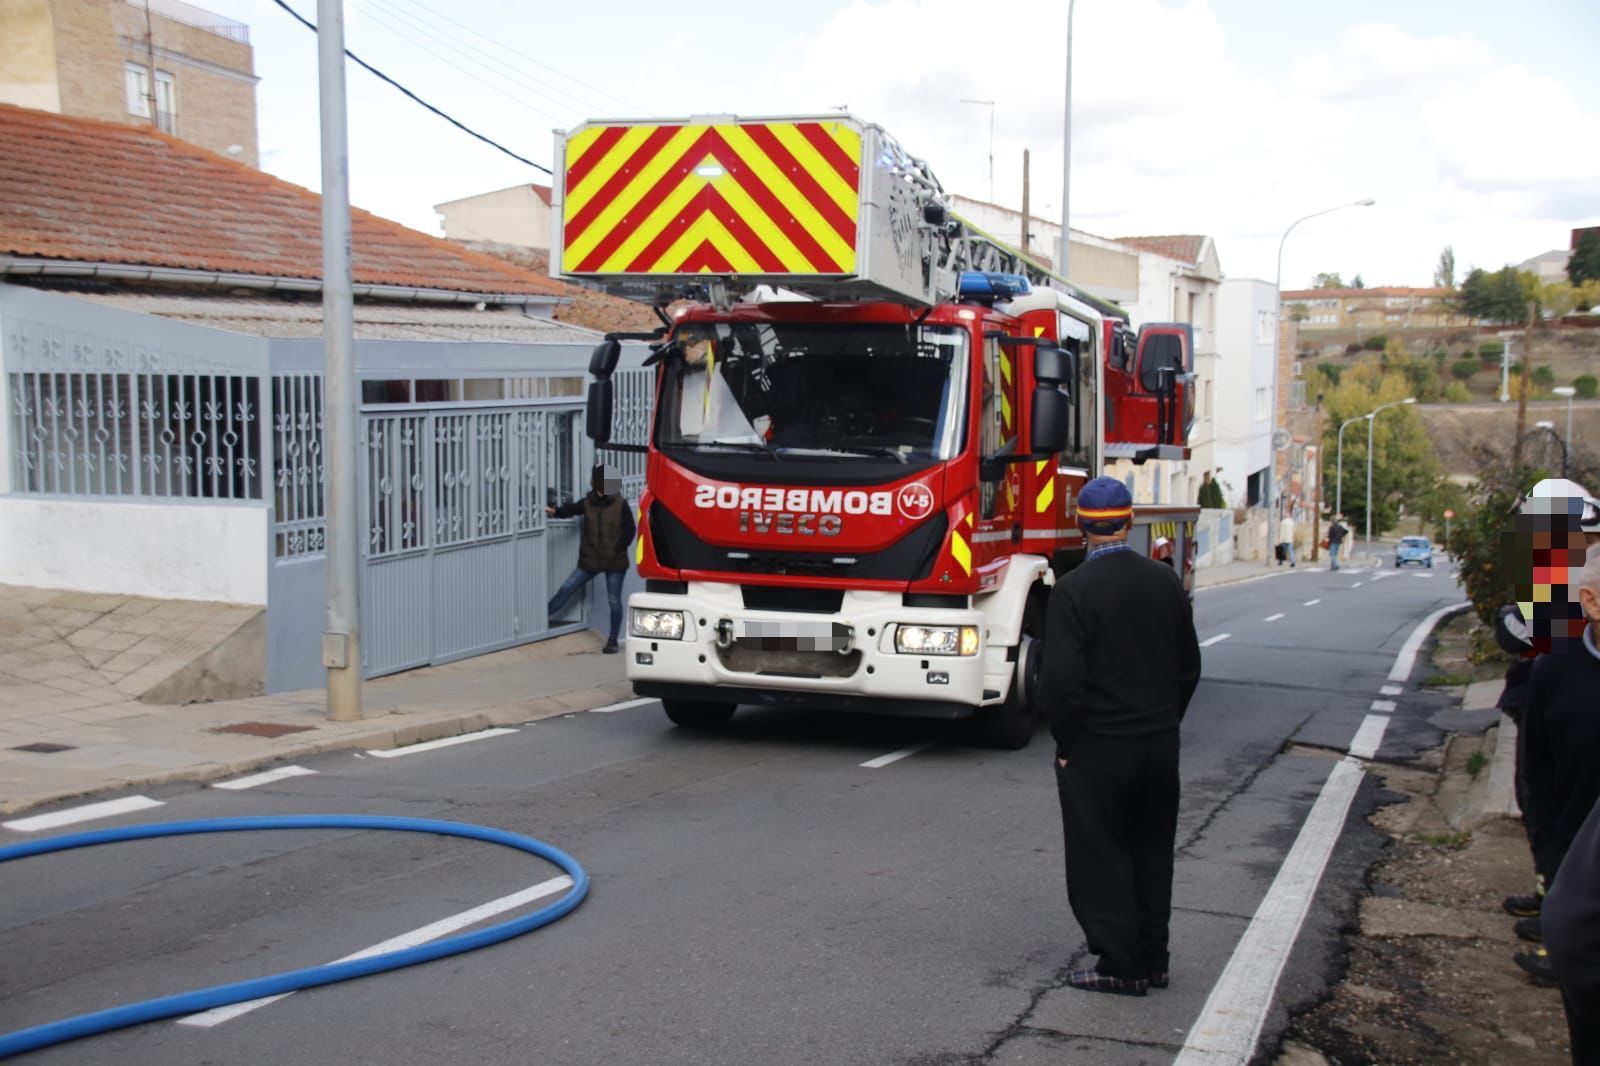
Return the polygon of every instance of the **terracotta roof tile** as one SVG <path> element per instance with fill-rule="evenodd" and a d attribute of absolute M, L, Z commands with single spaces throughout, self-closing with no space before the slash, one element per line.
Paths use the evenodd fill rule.
<path fill-rule="evenodd" d="M 311 279 L 321 278 L 321 203 L 317 194 L 157 131 L 0 105 L 0 254 Z M 566 285 L 356 209 L 352 211 L 353 270 L 356 283 L 513 295 L 567 295 Z"/>
<path fill-rule="evenodd" d="M 640 332 L 652 330 L 662 323 L 648 305 L 637 301 L 611 295 L 564 282 L 557 282 L 572 301 L 555 309 L 554 316 L 557 321 L 603 332 Z M 469 247 L 540 274 L 546 274 L 549 269 L 549 257 L 547 252 L 522 246 L 492 242 L 471 242 Z"/>
<path fill-rule="evenodd" d="M 1115 238 L 1115 242 L 1182 262 L 1192 264 L 1198 264 L 1206 237 L 1202 235 L 1159 235 L 1157 236 L 1132 236 Z"/>

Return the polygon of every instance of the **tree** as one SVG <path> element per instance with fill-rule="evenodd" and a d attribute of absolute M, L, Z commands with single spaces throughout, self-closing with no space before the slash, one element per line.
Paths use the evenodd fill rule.
<path fill-rule="evenodd" d="M 1289 316 L 1292 322 L 1305 322 L 1310 316 L 1308 305 L 1302 302 L 1297 302 L 1290 305 Z"/>
<path fill-rule="evenodd" d="M 1568 260 L 1567 269 L 1568 278 L 1574 286 L 1579 286 L 1587 281 L 1600 279 L 1600 227 L 1591 227 L 1582 231 Z"/>
<path fill-rule="evenodd" d="M 1395 407 L 1378 414 L 1372 426 L 1373 452 L 1373 531 L 1378 534 L 1394 526 L 1403 500 L 1412 511 L 1421 508 L 1440 483 L 1437 458 L 1418 416 L 1411 407 Z M 1374 359 L 1346 368 L 1337 385 L 1324 394 L 1323 484 L 1325 494 L 1338 483 L 1337 429 L 1342 422 L 1365 415 L 1379 405 L 1398 401 L 1413 394 L 1411 382 L 1403 371 L 1381 368 Z M 1367 425 L 1360 420 L 1345 430 L 1343 453 L 1343 506 L 1352 529 L 1365 527 L 1366 518 Z"/>
<path fill-rule="evenodd" d="M 1452 375 L 1459 380 L 1464 381 L 1471 378 L 1480 368 L 1480 361 L 1467 355 L 1456 361 L 1451 368 Z"/>
<path fill-rule="evenodd" d="M 1346 287 L 1339 273 L 1318 273 L 1314 279 L 1312 289 L 1342 289 Z"/>
<path fill-rule="evenodd" d="M 1436 287 L 1455 288 L 1455 258 L 1452 246 L 1446 245 L 1442 251 L 1434 273 L 1434 283 Z"/>
<path fill-rule="evenodd" d="M 1471 270 L 1460 287 L 1456 300 L 1458 309 L 1470 318 L 1502 324 L 1517 324 L 1527 320 L 1529 302 L 1537 302 L 1539 286 L 1537 276 L 1508 265 L 1492 274 L 1480 268 Z"/>
<path fill-rule="evenodd" d="M 1520 565 L 1511 555 L 1513 541 L 1504 535 L 1512 529 L 1512 516 L 1519 498 L 1548 472 L 1523 465 L 1509 465 L 1502 459 L 1485 455 L 1480 457 L 1478 479 L 1466 489 L 1466 506 L 1458 510 L 1446 548 L 1459 561 L 1461 581 L 1481 621 L 1492 626 L 1494 613 L 1501 605 L 1517 601 L 1515 582 Z"/>
<path fill-rule="evenodd" d="M 1364 289 L 1365 287 L 1364 282 L 1359 272 L 1352 280 L 1350 284 L 1353 289 Z"/>
<path fill-rule="evenodd" d="M 1202 508 L 1217 509 L 1225 508 L 1226 504 L 1220 484 L 1214 478 L 1203 481 L 1198 494 L 1198 503 Z"/>

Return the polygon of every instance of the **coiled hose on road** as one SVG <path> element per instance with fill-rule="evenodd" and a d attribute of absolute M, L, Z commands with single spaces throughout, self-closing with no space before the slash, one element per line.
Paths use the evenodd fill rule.
<path fill-rule="evenodd" d="M 343 981 L 467 952 L 519 936 L 560 919 L 580 905 L 588 893 L 589 879 L 580 864 L 559 849 L 532 838 L 489 827 L 429 819 L 357 815 L 295 815 L 194 820 L 99 830 L 32 841 L 0 848 L 0 863 L 58 851 L 149 838 L 238 831 L 327 829 L 370 829 L 427 833 L 473 839 L 510 847 L 550 861 L 572 878 L 572 887 L 559 899 L 531 913 L 483 929 L 379 955 L 280 973 L 107 1009 L 0 1035 L 0 1058 L 136 1024 Z"/>

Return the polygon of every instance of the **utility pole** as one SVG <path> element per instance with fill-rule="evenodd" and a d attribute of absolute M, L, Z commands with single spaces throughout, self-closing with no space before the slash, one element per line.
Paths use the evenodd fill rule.
<path fill-rule="evenodd" d="M 327 598 L 326 626 L 322 643 L 323 664 L 327 669 L 328 718 L 337 721 L 360 720 L 362 659 L 360 641 L 359 566 L 360 540 L 357 527 L 356 387 L 353 346 L 353 293 L 347 123 L 342 0 L 318 0 L 318 36 L 322 188 L 323 300 L 325 353 L 324 384 L 324 455 Z"/>
<path fill-rule="evenodd" d="M 1030 230 L 1030 153 L 1028 149 L 1024 149 L 1023 153 L 1022 214 L 1020 241 L 1020 249 L 1024 255 L 1029 254 Z"/>
<path fill-rule="evenodd" d="M 989 194 L 988 199 L 991 204 L 995 203 L 994 188 L 994 127 L 996 102 L 991 99 L 981 99 L 963 98 L 960 102 L 990 107 L 988 164 L 989 176 Z"/>
<path fill-rule="evenodd" d="M 1529 316 L 1525 331 L 1519 379 L 1519 391 L 1516 424 L 1516 438 L 1513 456 L 1513 466 L 1520 465 L 1522 450 L 1522 439 L 1526 426 L 1527 402 L 1530 389 L 1530 365 L 1532 350 L 1532 332 L 1534 319 L 1536 312 L 1536 304 L 1529 302 Z"/>
<path fill-rule="evenodd" d="M 1057 272 L 1063 278 L 1070 279 L 1070 179 L 1071 157 L 1072 81 L 1072 40 L 1075 0 L 1068 0 L 1066 45 L 1064 113 L 1062 195 L 1061 206 L 1061 226 Z"/>

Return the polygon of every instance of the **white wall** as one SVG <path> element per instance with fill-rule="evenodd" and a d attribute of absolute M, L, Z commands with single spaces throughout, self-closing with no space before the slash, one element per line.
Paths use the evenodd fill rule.
<path fill-rule="evenodd" d="M 486 241 L 519 245 L 542 250 L 549 250 L 552 229 L 551 208 L 529 185 L 524 184 L 436 205 L 434 210 L 440 213 L 443 232 L 448 239 L 460 241 Z"/>
<path fill-rule="evenodd" d="M 1219 290 L 1217 330 L 1219 353 L 1215 383 L 1216 465 L 1224 466 L 1223 480 L 1232 484 L 1228 503 L 1243 506 L 1249 474 L 1269 466 L 1271 455 L 1271 415 L 1270 392 L 1272 382 L 1273 336 L 1277 326 L 1274 288 L 1271 282 L 1245 278 L 1224 280 Z M 1255 417 L 1255 389 L 1268 389 L 1269 403 L 1264 417 Z"/>
<path fill-rule="evenodd" d="M 0 499 L 0 583 L 69 590 L 258 605 L 267 603 L 268 512 L 264 504 L 152 504 L 17 497 Z"/>

